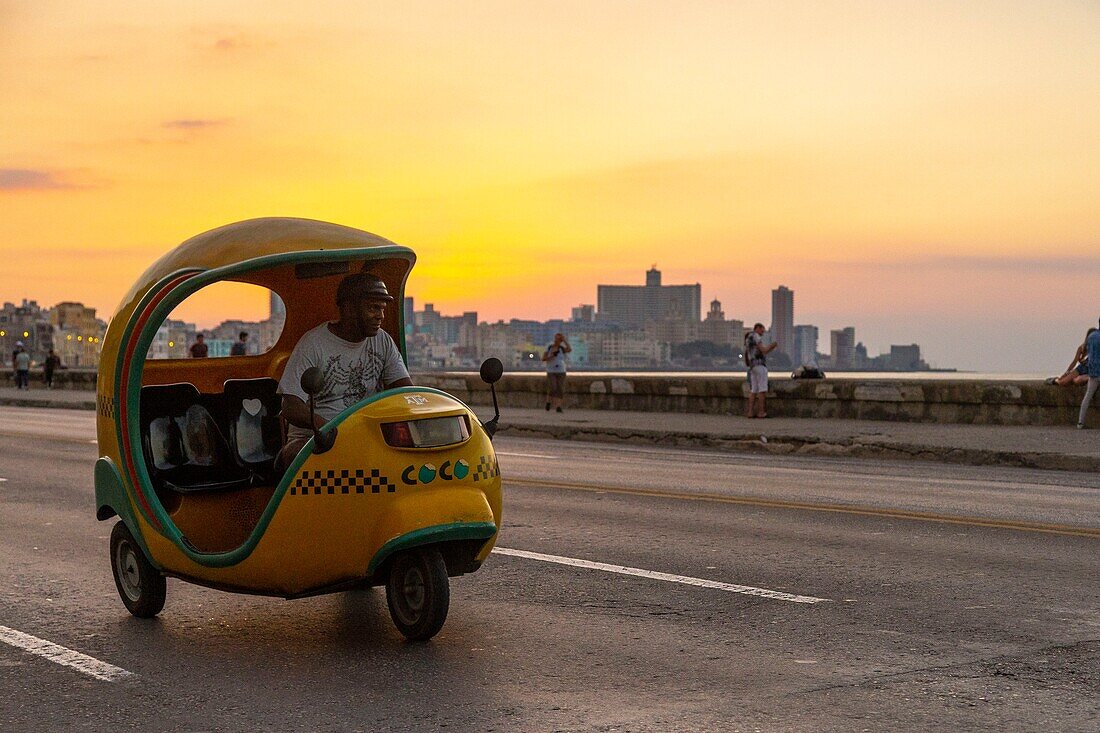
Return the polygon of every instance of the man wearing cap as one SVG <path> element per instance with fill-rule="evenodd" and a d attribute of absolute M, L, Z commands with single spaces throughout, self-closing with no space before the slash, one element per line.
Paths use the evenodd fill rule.
<path fill-rule="evenodd" d="M 276 463 L 286 467 L 311 437 L 313 426 L 319 428 L 345 409 L 370 396 L 386 389 L 413 385 L 394 339 L 381 328 L 386 306 L 394 300 L 381 279 L 371 274 L 359 273 L 344 278 L 338 286 L 336 300 L 340 315 L 339 321 L 322 323 L 304 334 L 293 350 L 279 383 L 278 392 L 282 397 L 282 414 L 289 424 L 287 441 Z M 301 388 L 301 377 L 308 367 L 318 366 L 324 376 L 324 388 L 314 397 L 315 417 L 311 424 L 307 395 Z"/>
<path fill-rule="evenodd" d="M 29 389 L 29 380 L 30 356 L 25 349 L 22 341 L 16 342 L 16 349 L 13 353 L 13 369 L 17 389 Z"/>

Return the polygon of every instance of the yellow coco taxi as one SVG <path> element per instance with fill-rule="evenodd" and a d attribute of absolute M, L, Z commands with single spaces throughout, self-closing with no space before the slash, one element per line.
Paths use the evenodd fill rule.
<path fill-rule="evenodd" d="M 275 466 L 284 433 L 276 387 L 293 347 L 308 329 L 339 316 L 334 298 L 338 283 L 350 273 L 367 272 L 381 278 L 400 305 L 414 252 L 364 231 L 311 220 L 268 217 L 229 225 L 189 239 L 152 265 L 124 298 L 105 336 L 98 382 L 98 443 L 101 456 L 95 464 L 96 511 L 99 521 L 118 516 L 110 541 L 111 564 L 120 598 L 134 616 L 153 617 L 164 607 L 167 576 L 230 591 L 295 598 L 385 583 L 391 616 L 399 629 L 409 639 L 428 639 L 440 629 L 448 613 L 449 577 L 475 571 L 493 548 L 501 522 L 501 481 L 491 440 L 497 417 L 483 424 L 464 403 L 432 388 L 397 387 L 363 399 L 329 421 L 281 471 Z M 223 281 L 260 285 L 278 294 L 286 308 L 282 330 L 273 346 L 263 354 L 199 359 L 148 359 L 155 336 L 175 306 L 205 286 Z M 383 324 L 405 357 L 403 315 L 400 306 Z M 490 387 L 501 375 L 501 362 L 490 358 L 481 370 Z M 301 381 L 312 406 L 318 375 L 307 369 Z"/>

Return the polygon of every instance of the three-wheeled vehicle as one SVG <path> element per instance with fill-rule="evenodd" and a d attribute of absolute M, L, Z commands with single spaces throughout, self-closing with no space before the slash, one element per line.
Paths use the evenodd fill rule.
<path fill-rule="evenodd" d="M 408 639 L 428 639 L 442 627 L 449 605 L 449 577 L 477 570 L 493 547 L 501 523 L 501 481 L 491 440 L 497 418 L 482 423 L 470 408 L 449 394 L 427 387 L 401 387 L 377 393 L 347 408 L 315 434 L 284 470 L 275 463 L 284 438 L 277 384 L 292 349 L 306 330 L 339 316 L 334 297 L 339 281 L 350 273 L 368 272 L 381 278 L 398 305 L 382 324 L 404 355 L 403 288 L 416 256 L 411 250 L 361 230 L 306 219 L 264 218 L 225 226 L 189 239 L 153 264 L 122 300 L 104 339 L 97 389 L 99 458 L 95 466 L 96 518 L 118 518 L 111 535 L 110 558 L 117 589 L 126 608 L 137 617 L 153 617 L 164 607 L 167 576 L 229 591 L 294 598 L 384 584 L 393 622 Z M 284 326 L 273 347 L 262 354 L 198 359 L 147 359 L 153 341 L 172 309 L 201 288 L 223 281 L 260 285 L 277 294 L 285 306 Z M 481 373 L 490 386 L 500 377 L 500 361 L 490 358 Z M 320 386 L 308 369 L 301 386 L 311 397 Z"/>

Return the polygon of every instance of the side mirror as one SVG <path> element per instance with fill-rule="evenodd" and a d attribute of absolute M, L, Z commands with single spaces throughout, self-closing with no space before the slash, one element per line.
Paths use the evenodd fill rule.
<path fill-rule="evenodd" d="M 306 369 L 300 380 L 300 384 L 303 390 L 309 397 L 308 403 L 311 423 L 315 417 L 315 408 L 314 397 L 324 389 L 324 375 L 320 368 L 313 366 Z M 321 433 L 315 426 L 313 430 L 314 444 L 314 453 L 318 454 L 326 452 L 332 448 L 335 442 L 336 436 L 335 428 Z"/>
<path fill-rule="evenodd" d="M 480 376 L 483 381 L 491 385 L 495 383 L 501 379 L 504 370 L 502 362 L 498 359 L 494 357 L 490 357 L 483 362 L 480 368 Z"/>
<path fill-rule="evenodd" d="M 482 380 L 490 385 L 491 392 L 495 416 L 490 420 L 483 423 L 483 427 L 491 440 L 497 430 L 500 416 L 495 388 L 495 383 L 500 380 L 503 374 L 503 365 L 501 361 L 494 357 L 490 357 L 483 362 L 480 368 L 480 375 Z"/>
<path fill-rule="evenodd" d="M 317 366 L 313 366 L 306 369 L 302 375 L 300 381 L 301 388 L 307 395 L 314 396 L 320 393 L 324 386 L 324 376 L 322 371 Z"/>

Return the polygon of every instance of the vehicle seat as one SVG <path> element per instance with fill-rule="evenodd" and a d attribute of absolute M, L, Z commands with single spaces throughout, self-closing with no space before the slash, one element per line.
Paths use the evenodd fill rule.
<path fill-rule="evenodd" d="M 252 474 L 232 460 L 228 445 L 212 414 L 204 403 L 204 399 L 191 383 L 143 387 L 141 394 L 141 420 L 143 449 L 155 487 L 185 493 L 189 492 L 225 490 L 249 487 L 252 483 Z"/>
<path fill-rule="evenodd" d="M 238 465 L 255 473 L 261 482 L 274 480 L 274 462 L 284 442 L 279 397 L 276 392 L 278 383 L 269 377 L 243 380 L 227 380 L 224 385 L 224 401 L 233 456 Z"/>

